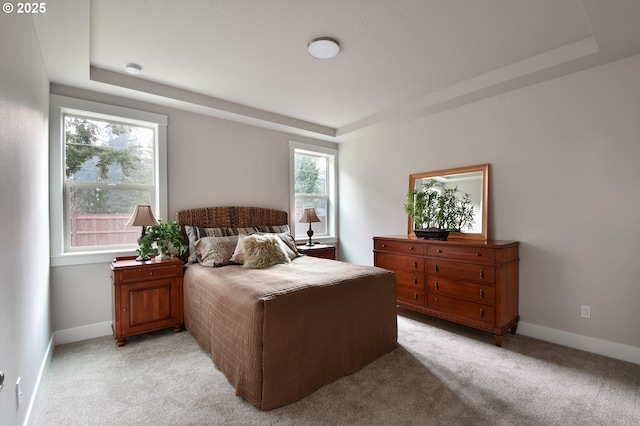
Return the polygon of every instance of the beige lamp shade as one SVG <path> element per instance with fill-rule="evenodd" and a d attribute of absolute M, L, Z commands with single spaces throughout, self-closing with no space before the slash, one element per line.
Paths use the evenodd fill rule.
<path fill-rule="evenodd" d="M 151 210 L 151 206 L 147 205 L 137 205 L 129 221 L 126 225 L 129 226 L 157 226 L 158 224 Z"/>
<path fill-rule="evenodd" d="M 299 223 L 312 223 L 321 222 L 316 213 L 314 208 L 305 208 L 301 218 L 300 217 Z"/>

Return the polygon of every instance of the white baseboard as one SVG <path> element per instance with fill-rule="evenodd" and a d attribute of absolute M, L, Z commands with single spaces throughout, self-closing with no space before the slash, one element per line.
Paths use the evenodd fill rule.
<path fill-rule="evenodd" d="M 640 348 L 567 332 L 520 321 L 518 324 L 517 333 L 549 342 L 582 350 L 637 364 L 640 364 Z M 75 342 L 112 334 L 111 321 L 69 329 L 61 330 L 54 333 L 55 345 Z"/>
<path fill-rule="evenodd" d="M 53 354 L 54 344 L 54 337 L 52 334 L 44 356 L 38 373 L 31 399 L 30 399 L 29 403 L 25 417 L 24 426 L 27 426 L 34 406 L 36 403 L 39 394 L 42 378 L 44 374 L 50 363 Z"/>
<path fill-rule="evenodd" d="M 112 334 L 112 321 L 105 322 L 68 329 L 56 331 L 54 334 L 55 341 L 55 345 L 70 343 L 94 338 Z"/>
<path fill-rule="evenodd" d="M 523 322 L 518 322 L 517 333 L 530 337 L 569 347 L 586 351 L 637 364 L 640 364 L 640 348 L 599 339 L 558 330 L 540 326 L 534 324 Z"/>

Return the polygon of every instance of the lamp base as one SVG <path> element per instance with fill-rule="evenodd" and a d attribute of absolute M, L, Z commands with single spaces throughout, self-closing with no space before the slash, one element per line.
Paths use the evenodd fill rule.
<path fill-rule="evenodd" d="M 307 234 L 309 238 L 308 243 L 307 241 L 306 246 L 312 246 L 314 245 L 312 241 L 312 237 L 314 233 L 314 232 L 311 228 L 311 223 L 309 223 L 309 228 L 307 232 Z"/>

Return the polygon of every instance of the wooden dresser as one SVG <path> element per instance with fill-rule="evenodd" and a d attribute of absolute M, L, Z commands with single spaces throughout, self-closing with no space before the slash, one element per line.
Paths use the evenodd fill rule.
<path fill-rule="evenodd" d="M 374 237 L 374 265 L 394 272 L 397 280 L 397 304 L 402 307 L 494 333 L 496 345 L 501 347 L 505 330 L 515 333 L 519 319 L 518 310 L 518 279 L 519 243 L 510 241 L 428 240 L 404 236 Z"/>

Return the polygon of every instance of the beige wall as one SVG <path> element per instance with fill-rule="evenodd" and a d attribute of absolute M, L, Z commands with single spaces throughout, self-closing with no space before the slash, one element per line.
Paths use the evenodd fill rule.
<path fill-rule="evenodd" d="M 48 353 L 51 334 L 49 299 L 48 137 L 48 100 L 49 84 L 31 16 L 1 13 L 0 18 L 0 121 L 0 233 L 0 269 L 2 276 L 0 283 L 0 371 L 5 372 L 5 388 L 0 394 L 0 425 L 22 424 L 27 416 L 30 403 L 33 399 L 43 362 Z M 17 408 L 15 386 L 17 378 L 21 376 L 22 401 Z"/>
<path fill-rule="evenodd" d="M 640 156 L 639 129 L 640 57 L 634 57 L 385 129 L 339 145 L 340 254 L 348 261 L 372 265 L 371 236 L 406 233 L 406 218 L 402 210 L 410 173 L 489 162 L 492 166 L 490 237 L 500 239 L 520 240 L 520 333 L 640 363 L 640 335 L 634 328 L 640 321 L 640 312 L 634 304 L 640 299 L 638 248 L 640 233 L 635 225 L 640 199 L 635 196 L 640 176 L 637 160 Z M 288 209 L 288 139 L 315 142 L 281 133 L 189 113 L 53 85 L 52 93 L 105 102 L 165 114 L 169 116 L 168 139 L 169 215 L 180 209 L 206 205 L 249 204 Z M 55 331 L 88 329 L 89 336 L 98 329 L 109 334 L 111 303 L 107 264 L 52 268 L 52 292 Z M 579 318 L 581 304 L 591 305 L 591 320 Z"/>
<path fill-rule="evenodd" d="M 350 262 L 372 264 L 372 235 L 406 234 L 406 217 L 402 210 L 410 173 L 491 162 L 490 238 L 521 241 L 520 259 L 520 297 L 521 333 L 640 362 L 640 310 L 637 305 L 640 300 L 640 229 L 638 225 L 640 170 L 640 56 L 631 58 L 526 88 L 391 128 L 340 145 L 340 236 L 342 252 Z M 591 306 L 591 319 L 580 319 L 581 304 Z"/>
<path fill-rule="evenodd" d="M 170 219 L 174 219 L 176 210 L 198 207 L 221 205 L 252 205 L 285 210 L 289 210 L 289 139 L 334 147 L 336 145 L 192 113 L 100 94 L 53 84 L 51 88 L 51 93 L 168 115 L 167 140 L 168 172 L 168 208 Z M 109 262 L 93 264 L 51 267 L 53 325 L 57 343 L 111 333 L 112 307 Z"/>

